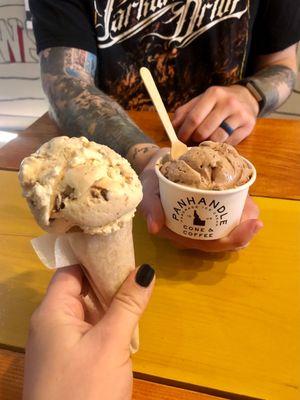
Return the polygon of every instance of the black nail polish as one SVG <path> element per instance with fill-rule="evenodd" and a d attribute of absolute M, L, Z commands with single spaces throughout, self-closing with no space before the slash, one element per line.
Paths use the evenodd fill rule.
<path fill-rule="evenodd" d="M 155 273 L 155 271 L 151 266 L 147 264 L 142 264 L 144 265 L 141 265 L 136 274 L 135 280 L 140 286 L 144 287 L 148 287 L 152 281 L 154 277 Z"/>

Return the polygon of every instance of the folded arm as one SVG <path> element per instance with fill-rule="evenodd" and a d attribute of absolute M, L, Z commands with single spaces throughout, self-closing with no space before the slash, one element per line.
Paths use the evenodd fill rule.
<path fill-rule="evenodd" d="M 97 56 L 81 49 L 61 47 L 45 49 L 40 54 L 42 85 L 50 104 L 50 110 L 51 114 L 64 133 L 71 136 L 85 136 L 89 139 L 108 146 L 125 157 L 130 149 L 132 154 L 138 153 L 136 148 L 152 147 L 152 140 L 144 134 L 130 118 L 120 105 L 96 87 L 94 80 L 97 64 Z"/>

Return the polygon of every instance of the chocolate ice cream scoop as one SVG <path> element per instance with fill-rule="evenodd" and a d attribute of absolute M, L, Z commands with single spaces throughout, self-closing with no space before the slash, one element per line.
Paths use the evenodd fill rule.
<path fill-rule="evenodd" d="M 218 143 L 210 141 L 206 141 L 197 146 L 190 149 L 177 160 L 168 160 L 163 163 L 160 169 L 161 173 L 168 179 L 173 182 L 205 190 L 223 190 L 237 187 L 242 185 L 249 181 L 253 173 L 252 169 L 248 163 L 242 158 L 233 146 L 225 143 Z"/>

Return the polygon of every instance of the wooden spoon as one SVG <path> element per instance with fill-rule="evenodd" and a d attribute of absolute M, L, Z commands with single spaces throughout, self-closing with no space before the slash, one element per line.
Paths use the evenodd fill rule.
<path fill-rule="evenodd" d="M 171 159 L 178 159 L 180 156 L 188 151 L 188 147 L 182 142 L 178 138 L 173 127 L 167 112 L 157 88 L 151 73 L 149 69 L 145 67 L 141 67 L 140 72 L 141 76 L 149 94 L 156 109 L 167 134 L 170 140 L 171 144 Z"/>

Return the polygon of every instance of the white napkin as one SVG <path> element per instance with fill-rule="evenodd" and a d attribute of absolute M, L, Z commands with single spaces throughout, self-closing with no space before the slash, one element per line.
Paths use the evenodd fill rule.
<path fill-rule="evenodd" d="M 80 263 L 76 257 L 73 252 L 68 240 L 68 236 L 73 234 L 54 235 L 56 234 L 46 234 L 39 237 L 31 240 L 31 244 L 37 255 L 41 261 L 47 268 L 52 269 L 56 269 Z"/>

